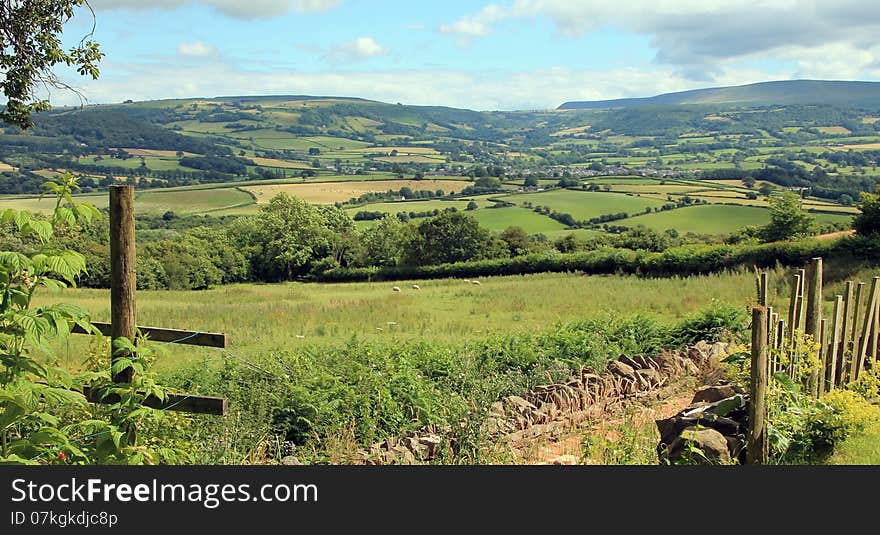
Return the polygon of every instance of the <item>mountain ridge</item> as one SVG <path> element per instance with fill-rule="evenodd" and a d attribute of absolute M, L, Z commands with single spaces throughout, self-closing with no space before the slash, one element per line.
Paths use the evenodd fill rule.
<path fill-rule="evenodd" d="M 880 82 L 831 80 L 784 80 L 725 87 L 703 88 L 644 97 L 589 101 L 568 101 L 559 106 L 557 110 L 598 109 L 606 109 L 651 106 L 689 105 L 716 105 L 741 106 L 810 104 L 855 107 L 875 108 L 880 109 Z"/>

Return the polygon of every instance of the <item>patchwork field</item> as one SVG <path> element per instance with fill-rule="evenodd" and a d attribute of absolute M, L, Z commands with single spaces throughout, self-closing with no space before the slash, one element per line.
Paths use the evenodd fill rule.
<path fill-rule="evenodd" d="M 241 188 L 252 193 L 258 204 L 266 203 L 274 196 L 282 192 L 299 198 L 311 203 L 322 204 L 332 204 L 338 202 L 343 202 L 370 192 L 384 192 L 390 190 L 399 190 L 404 187 L 408 187 L 414 190 L 442 190 L 447 193 L 460 191 L 473 183 L 467 181 L 445 180 L 426 180 L 417 181 L 413 180 L 396 180 L 352 182 L 334 182 L 299 184 L 287 184 L 252 186 L 246 186 Z"/>
<path fill-rule="evenodd" d="M 560 213 L 567 213 L 579 220 L 587 220 L 601 215 L 625 212 L 630 215 L 642 212 L 647 208 L 659 207 L 667 203 L 662 200 L 618 193 L 577 191 L 569 190 L 556 190 L 544 192 L 533 193 L 504 197 L 504 199 L 521 206 L 526 202 L 531 202 L 533 206 L 547 206 Z"/>

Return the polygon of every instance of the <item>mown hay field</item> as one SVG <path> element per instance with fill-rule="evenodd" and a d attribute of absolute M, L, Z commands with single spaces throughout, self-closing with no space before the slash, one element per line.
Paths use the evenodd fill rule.
<path fill-rule="evenodd" d="M 446 193 L 458 192 L 473 183 L 457 180 L 387 180 L 383 181 L 304 183 L 306 184 L 283 184 L 248 186 L 241 188 L 254 194 L 258 204 L 266 203 L 273 197 L 282 192 L 299 198 L 309 203 L 322 204 L 332 204 L 338 202 L 343 202 L 370 192 L 385 192 L 389 190 L 399 190 L 404 187 L 409 187 L 415 191 L 422 190 L 442 190 Z"/>

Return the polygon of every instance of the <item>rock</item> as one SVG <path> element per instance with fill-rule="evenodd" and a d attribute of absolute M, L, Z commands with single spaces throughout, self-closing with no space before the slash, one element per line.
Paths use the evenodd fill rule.
<path fill-rule="evenodd" d="M 504 404 L 499 401 L 491 404 L 490 410 L 490 415 L 495 416 L 504 416 L 505 413 L 504 408 Z"/>
<path fill-rule="evenodd" d="M 629 366 L 635 370 L 642 368 L 634 359 L 626 355 L 621 355 L 618 359 L 618 361 Z"/>
<path fill-rule="evenodd" d="M 741 435 L 740 436 L 734 437 L 726 436 L 725 438 L 727 442 L 728 450 L 732 459 L 738 460 L 741 464 L 745 464 L 746 460 L 746 446 L 745 437 Z"/>
<path fill-rule="evenodd" d="M 688 358 L 696 363 L 700 366 L 707 366 L 709 363 L 711 351 L 711 346 L 704 341 L 699 341 L 688 350 Z"/>
<path fill-rule="evenodd" d="M 639 355 L 631 358 L 637 364 L 633 368 L 640 369 L 652 369 L 656 370 L 660 367 L 651 358 Z"/>
<path fill-rule="evenodd" d="M 509 406 L 511 406 L 514 410 L 520 414 L 524 414 L 533 411 L 537 409 L 535 405 L 529 402 L 521 397 L 517 396 L 508 396 L 505 400 Z"/>
<path fill-rule="evenodd" d="M 700 376 L 700 369 L 693 360 L 686 358 L 682 358 L 679 362 L 683 373 L 687 375 L 696 376 Z"/>
<path fill-rule="evenodd" d="M 281 459 L 281 463 L 284 465 L 301 466 L 303 463 L 293 456 L 286 456 Z"/>
<path fill-rule="evenodd" d="M 718 367 L 723 359 L 728 356 L 728 344 L 721 342 L 717 342 L 711 346 L 709 352 L 709 366 L 713 368 Z"/>
<path fill-rule="evenodd" d="M 654 361 L 658 364 L 659 368 L 667 373 L 674 375 L 677 375 L 681 373 L 681 367 L 678 361 L 677 354 L 674 352 L 662 352 L 654 357 Z"/>
<path fill-rule="evenodd" d="M 636 378 L 635 374 L 635 370 L 630 366 L 622 362 L 618 361 L 612 361 L 608 363 L 608 370 L 613 374 L 628 378 L 628 379 L 635 380 Z"/>
<path fill-rule="evenodd" d="M 648 383 L 650 387 L 654 387 L 660 384 L 663 380 L 661 374 L 653 368 L 645 368 L 636 371 L 636 374 L 645 379 Z"/>
<path fill-rule="evenodd" d="M 554 465 L 578 465 L 580 462 L 579 458 L 573 455 L 561 455 L 550 460 L 545 464 Z"/>
<path fill-rule="evenodd" d="M 697 464 L 730 464 L 731 458 L 727 441 L 724 435 L 713 429 L 693 426 L 683 430 L 680 435 L 669 446 L 665 458 L 672 462 L 681 461 Z M 691 452 L 690 448 L 697 448 L 700 453 Z"/>
<path fill-rule="evenodd" d="M 427 456 L 426 458 L 430 460 L 435 458 L 438 454 L 442 440 L 440 436 L 436 435 L 427 435 L 419 438 L 419 442 L 423 447 L 427 448 Z"/>
<path fill-rule="evenodd" d="M 692 402 L 706 402 L 713 403 L 728 398 L 733 397 L 736 393 L 732 387 L 728 385 L 722 385 L 718 386 L 708 386 L 700 388 L 694 396 Z"/>

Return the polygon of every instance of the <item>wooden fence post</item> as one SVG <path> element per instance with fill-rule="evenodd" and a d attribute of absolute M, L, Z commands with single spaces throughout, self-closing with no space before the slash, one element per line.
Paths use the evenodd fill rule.
<path fill-rule="evenodd" d="M 843 308 L 843 296 L 836 295 L 830 336 L 831 340 L 830 345 L 826 358 L 825 367 L 825 373 L 826 391 L 830 391 L 836 387 L 837 364 L 837 356 L 839 352 L 841 335 Z"/>
<path fill-rule="evenodd" d="M 759 287 L 758 304 L 762 306 L 768 306 L 768 281 L 769 279 L 767 271 L 761 272 L 759 280 Z"/>
<path fill-rule="evenodd" d="M 136 259 L 134 213 L 134 185 L 114 185 L 110 188 L 110 255 L 111 271 L 110 275 L 111 323 L 111 340 L 124 337 L 134 343 L 136 332 Z M 129 383 L 133 380 L 133 368 L 126 368 L 113 376 L 114 382 Z M 126 355 L 115 355 L 111 358 L 114 361 Z"/>
<path fill-rule="evenodd" d="M 855 300 L 854 302 L 852 322 L 852 331 L 847 344 L 849 351 L 849 362 L 848 371 L 845 383 L 855 380 L 856 368 L 858 364 L 858 359 L 857 354 L 859 347 L 861 316 L 861 308 L 865 286 L 865 282 L 858 282 L 856 286 Z"/>
<path fill-rule="evenodd" d="M 767 368 L 767 312 L 766 307 L 754 307 L 752 314 L 751 380 L 750 393 L 749 430 L 747 449 L 747 464 L 766 464 L 768 458 L 769 448 L 766 431 L 766 391 L 768 383 Z"/>
<path fill-rule="evenodd" d="M 811 260 L 808 272 L 806 289 L 805 324 L 804 331 L 806 335 L 811 335 L 815 343 L 820 344 L 820 349 L 815 356 L 821 361 L 822 350 L 821 341 L 822 291 L 823 266 L 821 257 L 816 257 Z M 808 382 L 808 388 L 814 397 L 818 397 L 820 390 L 819 379 L 820 375 L 818 366 L 812 368 Z"/>
<path fill-rule="evenodd" d="M 870 345 L 872 334 L 872 330 L 875 320 L 874 316 L 880 296 L 880 277 L 873 277 L 863 325 L 861 332 L 861 339 L 857 338 L 856 342 L 858 349 L 853 359 L 855 363 L 854 372 L 852 380 L 858 379 L 864 366 L 867 352 Z"/>
<path fill-rule="evenodd" d="M 797 358 L 796 345 L 796 332 L 799 328 L 799 314 L 800 306 L 799 302 L 801 298 L 800 290 L 802 278 L 800 274 L 796 274 L 793 278 L 789 308 L 789 323 L 788 368 L 787 373 L 791 379 L 795 379 L 796 375 Z"/>
<path fill-rule="evenodd" d="M 843 316 L 841 326 L 841 335 L 839 351 L 837 357 L 835 382 L 835 386 L 841 386 L 845 383 L 847 371 L 846 368 L 847 360 L 847 356 L 850 351 L 849 343 L 852 325 L 853 307 L 853 281 L 847 281 L 845 285 L 844 304 Z"/>

